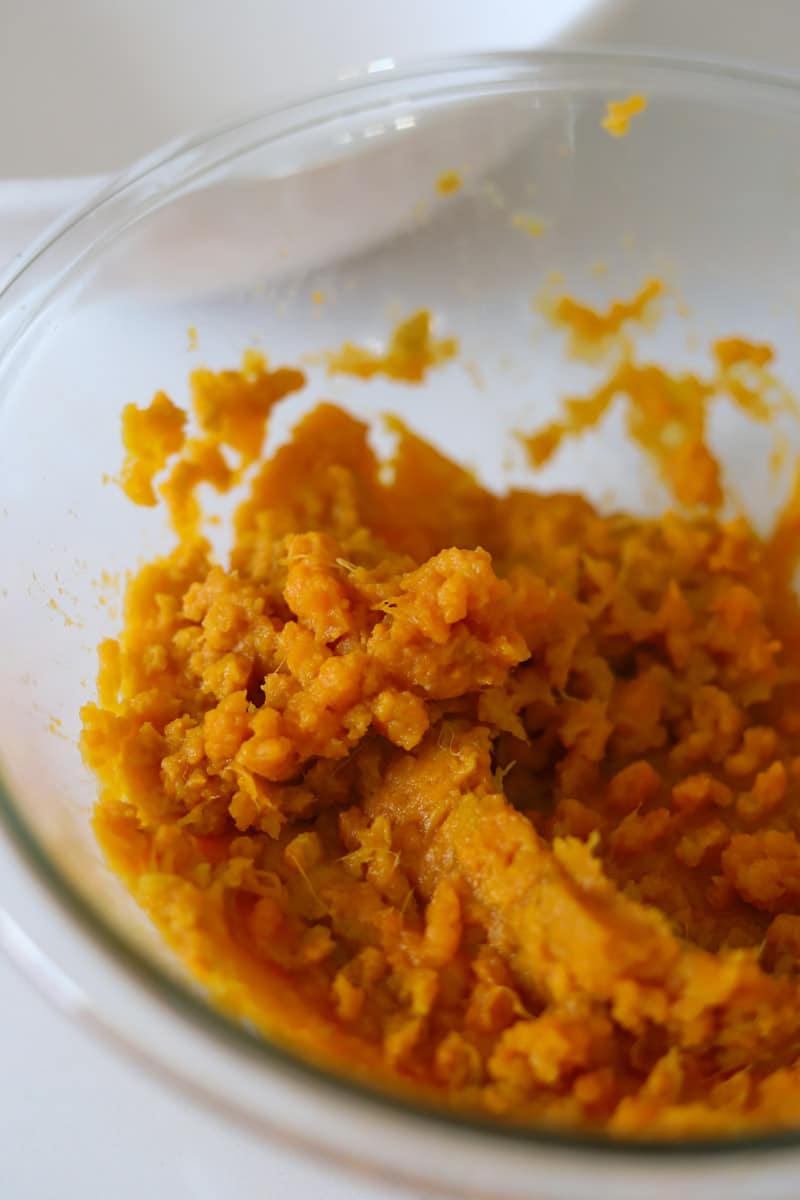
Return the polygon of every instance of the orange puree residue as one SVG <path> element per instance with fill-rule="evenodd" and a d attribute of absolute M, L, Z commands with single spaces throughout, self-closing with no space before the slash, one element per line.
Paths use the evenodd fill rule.
<path fill-rule="evenodd" d="M 608 101 L 606 115 L 600 125 L 613 137 L 622 137 L 628 134 L 631 119 L 646 109 L 647 105 L 646 97 L 639 94 L 633 94 L 624 100 L 620 101 Z"/>
<path fill-rule="evenodd" d="M 742 517 L 724 523 L 712 515 L 604 516 L 576 495 L 490 494 L 462 469 L 400 425 L 391 474 L 377 460 L 365 425 L 330 404 L 312 410 L 258 472 L 234 518 L 231 557 L 216 562 L 200 532 L 195 486 L 204 479 L 226 488 L 259 453 L 270 411 L 303 377 L 251 357 L 240 371 L 192 375 L 193 434 L 183 443 L 184 417 L 163 397 L 124 423 L 134 498 L 150 502 L 148 487 L 170 453 L 164 485 L 180 535 L 173 553 L 140 569 L 128 587 L 122 635 L 102 645 L 98 700 L 84 709 L 83 753 L 102 784 L 94 824 L 109 859 L 175 950 L 223 1006 L 305 1053 L 354 1075 L 511 1120 L 605 1129 L 615 1135 L 702 1135 L 800 1124 L 800 611 L 789 581 L 800 538 L 800 500 L 790 505 L 770 539 L 762 540 Z M 630 431 L 653 453 L 682 502 L 717 503 L 720 477 L 702 438 L 710 382 L 624 362 L 588 409 L 572 406 L 558 435 L 596 420 L 613 393 L 628 396 Z M 738 340 L 715 348 L 720 373 L 765 366 L 770 352 Z M 416 318 L 427 346 L 428 318 Z"/>
<path fill-rule="evenodd" d="M 366 380 L 380 374 L 396 380 L 417 383 L 423 380 L 428 369 L 454 357 L 458 350 L 458 340 L 452 337 L 437 339 L 433 337 L 431 315 L 427 310 L 421 310 L 396 326 L 385 352 L 381 354 L 349 342 L 345 343 L 339 351 L 326 355 L 326 361 L 329 373 L 354 375 Z"/>
<path fill-rule="evenodd" d="M 538 238 L 545 232 L 545 224 L 540 218 L 532 214 L 519 212 L 512 215 L 511 220 L 511 226 L 521 231 L 531 238 Z"/>
<path fill-rule="evenodd" d="M 463 184 L 461 174 L 456 170 L 449 170 L 440 174 L 436 182 L 436 189 L 439 194 L 444 195 L 452 194 L 459 191 Z"/>
<path fill-rule="evenodd" d="M 569 352 L 577 357 L 592 358 L 616 344 L 615 341 L 628 323 L 645 321 L 652 311 L 654 302 L 663 294 L 664 288 L 660 279 L 649 279 L 631 300 L 614 300 L 605 312 L 601 312 L 567 295 L 562 295 L 554 304 L 546 303 L 546 310 L 555 322 L 564 326 L 570 333 Z"/>
<path fill-rule="evenodd" d="M 604 313 L 564 295 L 551 309 L 552 318 L 570 331 L 570 352 L 585 357 L 602 357 L 607 351 L 623 349 L 607 378 L 588 395 L 566 398 L 562 416 L 535 433 L 521 436 L 533 467 L 543 466 L 559 450 L 564 440 L 596 427 L 618 399 L 624 402 L 628 434 L 653 459 L 676 500 L 686 507 L 706 506 L 718 509 L 724 498 L 720 466 L 706 442 L 709 411 L 715 399 L 726 398 L 753 420 L 766 421 L 794 403 L 769 370 L 773 357 L 772 348 L 737 337 L 719 340 L 711 346 L 716 369 L 706 378 L 691 373 L 673 374 L 656 365 L 636 363 L 620 335 L 628 321 L 640 321 L 646 316 L 649 303 L 664 291 L 659 280 L 650 280 L 631 301 L 615 301 Z"/>

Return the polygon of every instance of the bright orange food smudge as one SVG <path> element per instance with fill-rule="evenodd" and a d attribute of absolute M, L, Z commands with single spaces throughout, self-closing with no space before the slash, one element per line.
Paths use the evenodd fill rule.
<path fill-rule="evenodd" d="M 645 110 L 647 106 L 647 99 L 642 94 L 634 94 L 621 101 L 608 101 L 606 115 L 601 123 L 603 128 L 613 137 L 623 137 L 628 134 L 631 119 Z"/>
<path fill-rule="evenodd" d="M 437 179 L 436 184 L 436 191 L 441 195 L 448 195 L 453 194 L 459 191 L 463 185 L 463 181 L 460 172 L 453 170 L 444 171 Z"/>
<path fill-rule="evenodd" d="M 664 290 L 659 280 L 650 280 L 631 301 L 616 301 L 602 312 L 569 296 L 562 296 L 552 309 L 553 319 L 570 330 L 570 351 L 590 359 L 620 349 L 619 361 L 601 385 L 584 396 L 566 398 L 562 416 L 535 433 L 521 436 L 533 466 L 540 467 L 551 459 L 566 440 L 597 427 L 617 400 L 624 404 L 629 437 L 652 458 L 675 499 L 684 506 L 718 508 L 724 500 L 720 466 L 706 443 L 709 410 L 714 401 L 723 396 L 754 420 L 767 421 L 789 402 L 768 370 L 774 357 L 771 347 L 738 337 L 718 340 L 712 348 L 716 369 L 707 379 L 691 373 L 677 375 L 655 365 L 634 363 L 627 345 L 619 338 L 628 322 L 646 319 L 650 303 Z"/>
<path fill-rule="evenodd" d="M 553 304 L 547 306 L 549 313 L 556 322 L 564 326 L 570 333 L 570 353 L 580 357 L 592 357 L 612 344 L 629 322 L 644 322 L 652 311 L 653 304 L 663 294 L 664 288 L 660 280 L 650 278 L 630 300 L 614 300 L 605 311 L 600 311 L 568 295 L 563 295 Z"/>
<path fill-rule="evenodd" d="M 430 368 L 452 359 L 458 351 L 458 341 L 452 337 L 437 339 L 433 337 L 431 314 L 426 310 L 421 310 L 396 326 L 385 352 L 381 353 L 348 342 L 338 351 L 327 356 L 328 373 L 352 375 L 367 380 L 381 374 L 396 380 L 417 383 L 421 381 Z"/>

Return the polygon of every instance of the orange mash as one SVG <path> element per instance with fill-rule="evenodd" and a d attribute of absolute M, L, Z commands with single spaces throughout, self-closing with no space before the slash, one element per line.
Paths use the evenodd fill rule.
<path fill-rule="evenodd" d="M 327 403 L 307 415 L 258 473 L 234 520 L 231 558 L 217 563 L 202 533 L 195 487 L 204 480 L 225 491 L 259 455 L 271 408 L 304 380 L 251 354 L 240 371 L 192 374 L 192 422 L 165 396 L 125 414 L 125 489 L 140 503 L 165 494 L 179 538 L 172 554 L 141 569 L 128 585 L 123 633 L 100 648 L 99 701 L 84 708 L 83 753 L 102 784 L 94 823 L 110 861 L 188 967 L 224 1006 L 309 1056 L 356 1075 L 512 1121 L 599 1128 L 617 1135 L 704 1135 L 800 1124 L 800 613 L 791 584 L 799 515 L 791 505 L 769 540 L 761 540 L 743 518 L 723 522 L 711 514 L 719 495 L 703 431 L 707 388 L 769 363 L 769 349 L 734 339 L 717 344 L 715 384 L 622 363 L 615 368 L 614 391 L 628 396 L 632 426 L 682 498 L 704 511 L 649 520 L 600 513 L 578 495 L 489 494 L 465 471 L 401 426 L 390 477 L 371 449 L 364 424 Z M 411 337 L 410 377 L 417 379 L 435 362 L 425 318 Z M 355 355 L 358 374 L 402 374 L 402 340 L 386 357 Z M 574 404 L 538 456 L 590 421 Z M 671 466 L 675 447 L 691 447 L 692 473 Z M 578 305 L 563 316 L 604 335 Z M 677 432 L 665 441 L 657 433 L 666 418 Z"/>

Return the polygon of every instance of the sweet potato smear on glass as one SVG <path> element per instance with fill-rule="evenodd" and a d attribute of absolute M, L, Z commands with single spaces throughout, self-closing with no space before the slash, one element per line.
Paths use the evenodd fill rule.
<path fill-rule="evenodd" d="M 196 372 L 192 395 L 197 436 L 186 437 L 182 415 L 164 396 L 126 418 L 127 479 L 152 503 L 151 476 L 169 460 L 164 491 L 179 535 L 173 553 L 142 568 L 129 584 L 122 636 L 102 646 L 98 702 L 84 709 L 83 753 L 102 783 L 95 827 L 110 860 L 182 959 L 222 1005 L 305 1054 L 356 1076 L 518 1122 L 547 1122 L 630 1135 L 703 1135 L 800 1124 L 800 613 L 790 582 L 797 519 L 788 511 L 770 539 L 761 539 L 742 517 L 726 523 L 710 515 L 604 516 L 577 495 L 489 494 L 466 472 L 399 425 L 391 476 L 376 458 L 362 423 L 329 404 L 313 410 L 258 472 L 235 516 L 230 560 L 216 562 L 200 530 L 194 487 L 203 479 L 225 491 L 257 454 L 271 406 L 303 383 L 298 371 L 271 372 L 253 355 L 239 372 Z"/>

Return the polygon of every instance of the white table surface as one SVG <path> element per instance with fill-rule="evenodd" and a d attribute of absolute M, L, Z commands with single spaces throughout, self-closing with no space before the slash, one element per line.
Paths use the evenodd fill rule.
<path fill-rule="evenodd" d="M 111 172 L 162 140 L 265 103 L 280 91 L 319 88 L 352 67 L 386 56 L 409 59 L 431 54 L 562 40 L 570 44 L 643 44 L 746 59 L 768 66 L 800 70 L 800 3 L 796 0 L 762 0 L 757 9 L 745 0 L 513 0 L 265 0 L 136 0 L 0 0 L 0 268 L 64 209 L 77 202 L 91 185 L 84 179 L 53 179 Z M 383 1200 L 386 1193 L 251 1140 L 97 1044 L 44 1002 L 10 965 L 0 958 L 0 1199 L 7 1200 L 95 1199 L 244 1200 Z"/>

